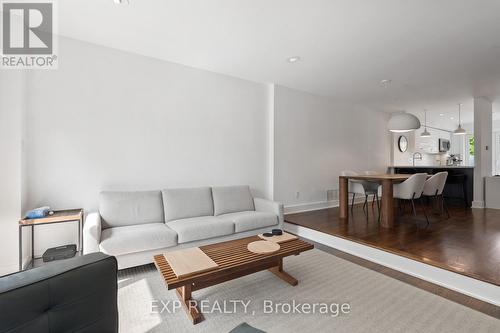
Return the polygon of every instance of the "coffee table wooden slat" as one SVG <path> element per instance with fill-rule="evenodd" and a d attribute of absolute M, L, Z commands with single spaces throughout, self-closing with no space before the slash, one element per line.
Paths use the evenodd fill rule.
<path fill-rule="evenodd" d="M 181 299 L 183 306 L 194 325 L 202 320 L 202 315 L 192 303 L 191 296 L 192 291 L 201 289 L 266 269 L 293 286 L 297 285 L 298 281 L 283 270 L 283 258 L 287 256 L 300 254 L 302 252 L 313 249 L 313 245 L 299 239 L 292 240 L 284 243 L 280 243 L 280 249 L 274 253 L 259 254 L 248 251 L 247 246 L 251 242 L 262 240 L 259 236 L 254 236 L 246 238 L 209 245 L 203 246 L 199 248 L 220 266 L 212 270 L 182 277 L 177 277 L 168 263 L 163 254 L 155 255 L 154 262 L 158 270 L 165 281 L 167 289 L 176 289 L 177 295 Z"/>

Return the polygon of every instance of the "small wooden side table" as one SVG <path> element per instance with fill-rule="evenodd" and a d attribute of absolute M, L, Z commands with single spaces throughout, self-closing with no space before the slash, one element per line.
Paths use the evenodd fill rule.
<path fill-rule="evenodd" d="M 84 214 L 83 209 L 71 209 L 69 210 L 64 210 L 54 211 L 54 214 L 43 218 L 29 219 L 21 219 L 18 224 L 19 224 L 19 270 L 23 270 L 22 241 L 22 228 L 31 226 L 32 233 L 31 234 L 31 258 L 30 262 L 27 267 L 34 266 L 35 262 L 35 259 L 39 259 L 34 257 L 34 232 L 35 226 L 42 225 L 58 223 L 73 222 L 78 221 L 78 242 L 77 253 L 82 253 L 82 239 L 81 241 L 83 222 L 83 218 Z"/>

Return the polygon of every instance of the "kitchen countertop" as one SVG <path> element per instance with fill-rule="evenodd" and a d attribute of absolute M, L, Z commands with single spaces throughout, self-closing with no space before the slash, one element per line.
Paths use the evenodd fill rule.
<path fill-rule="evenodd" d="M 417 165 L 415 166 L 389 166 L 389 168 L 418 168 L 437 169 L 441 169 L 439 168 L 445 169 L 449 169 L 453 168 L 460 169 L 472 169 L 475 167 L 473 166 L 427 166 Z"/>

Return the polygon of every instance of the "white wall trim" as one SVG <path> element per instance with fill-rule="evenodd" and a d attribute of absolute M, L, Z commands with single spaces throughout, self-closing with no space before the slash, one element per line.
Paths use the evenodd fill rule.
<path fill-rule="evenodd" d="M 339 207 L 339 200 L 332 200 L 330 201 L 323 201 L 303 203 L 291 205 L 285 205 L 284 210 L 286 214 L 303 212 L 312 211 L 330 208 Z M 355 204 L 364 203 L 364 198 L 355 199 Z M 368 199 L 369 203 L 371 204 L 371 198 Z M 349 207 L 351 204 L 351 200 L 349 200 Z"/>
<path fill-rule="evenodd" d="M 413 276 L 464 294 L 498 306 L 500 306 L 500 289 L 498 286 L 455 273 L 387 252 L 341 238 L 307 228 L 292 224 L 286 223 L 284 225 L 285 230 L 300 236 L 339 250 Z"/>
<path fill-rule="evenodd" d="M 286 205 L 284 208 L 285 214 L 302 212 L 311 211 L 329 208 L 336 207 L 340 206 L 338 200 L 333 200 L 331 201 L 325 201 L 313 202 L 305 203 L 290 205 Z"/>
<path fill-rule="evenodd" d="M 485 202 L 483 201 L 472 201 L 472 206 L 470 207 L 474 208 L 479 209 L 484 209 L 485 207 Z"/>

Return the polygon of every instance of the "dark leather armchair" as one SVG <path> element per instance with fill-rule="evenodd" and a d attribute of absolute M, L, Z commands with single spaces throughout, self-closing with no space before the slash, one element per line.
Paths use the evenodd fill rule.
<path fill-rule="evenodd" d="M 117 263 L 115 258 L 101 253 L 93 253 L 83 256 L 51 263 L 41 267 L 8 275 L 0 278 L 0 332 L 16 333 L 21 332 L 52 333 L 57 332 L 118 332 L 117 287 Z"/>

